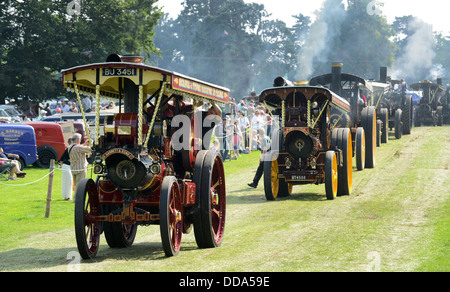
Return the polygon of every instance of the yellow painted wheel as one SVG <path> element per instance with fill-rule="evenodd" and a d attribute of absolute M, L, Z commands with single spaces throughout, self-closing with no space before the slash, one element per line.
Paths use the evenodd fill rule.
<path fill-rule="evenodd" d="M 343 156 L 343 165 L 339 169 L 339 175 L 338 194 L 339 196 L 346 195 L 350 195 L 352 188 L 352 154 L 353 152 L 352 147 L 352 143 L 351 132 L 349 128 L 344 128 L 346 129 L 342 129 L 341 134 L 338 138 L 338 147 L 343 153 L 342 158 Z"/>
<path fill-rule="evenodd" d="M 279 171 L 277 158 L 279 154 L 272 152 L 266 154 L 266 158 L 267 158 L 264 162 L 264 185 L 265 195 L 267 200 L 272 201 L 276 199 L 278 195 L 280 183 L 278 176 Z"/>
<path fill-rule="evenodd" d="M 335 199 L 337 195 L 338 185 L 338 168 L 336 156 L 334 151 L 329 151 L 326 153 L 325 168 L 325 182 L 326 196 L 328 200 L 333 200 Z"/>

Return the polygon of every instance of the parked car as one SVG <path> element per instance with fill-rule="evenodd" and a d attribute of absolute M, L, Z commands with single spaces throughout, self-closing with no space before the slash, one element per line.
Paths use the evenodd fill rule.
<path fill-rule="evenodd" d="M 11 123 L 11 118 L 6 112 L 6 111 L 0 108 L 0 122 L 3 123 Z"/>
<path fill-rule="evenodd" d="M 23 120 L 23 119 L 26 115 L 16 106 L 11 104 L 6 104 L 8 105 L 0 105 L 0 109 L 5 111 L 11 119 L 12 122 L 19 122 Z"/>
<path fill-rule="evenodd" d="M 66 143 L 62 127 L 58 123 L 38 122 L 28 122 L 23 124 L 28 125 L 34 128 L 36 139 L 38 159 L 35 163 L 36 167 L 47 168 L 50 166 L 50 160 L 53 159 L 57 162 L 61 156 L 66 148 Z"/>
<path fill-rule="evenodd" d="M 64 114 L 57 114 L 44 118 L 40 121 L 47 122 L 62 122 L 64 121 L 69 122 L 73 121 L 74 122 L 79 122 L 84 125 L 83 118 L 81 113 L 68 113 Z M 87 113 L 85 114 L 87 125 L 88 125 L 91 139 L 95 139 L 96 134 L 95 117 L 96 113 Z M 100 131 L 100 135 L 104 135 L 104 126 L 105 122 L 109 117 L 113 118 L 115 114 L 110 112 L 108 113 L 104 113 L 100 114 L 99 119 Z M 87 134 L 79 132 L 83 137 Z M 82 143 L 84 143 L 85 138 L 82 138 Z M 86 128 L 84 131 L 86 132 Z"/>
<path fill-rule="evenodd" d="M 9 153 L 19 155 L 20 169 L 22 170 L 25 166 L 34 164 L 37 160 L 37 146 L 34 128 L 28 125 L 18 124 L 0 124 L 0 147 L 2 147 L 5 153 Z"/>
<path fill-rule="evenodd" d="M 64 129 L 64 125 L 68 125 L 69 124 L 73 125 L 73 132 L 70 137 L 74 136 L 73 135 L 73 134 L 78 133 L 82 135 L 81 142 L 81 144 L 84 144 L 88 137 L 87 138 L 87 134 L 83 122 L 82 122 L 63 121 L 56 123 L 60 124 Z M 65 140 L 67 143 L 68 138 L 65 132 L 64 131 L 65 136 Z"/>

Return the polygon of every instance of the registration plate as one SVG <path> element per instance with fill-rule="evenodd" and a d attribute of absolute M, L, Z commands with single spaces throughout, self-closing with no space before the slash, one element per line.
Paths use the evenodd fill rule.
<path fill-rule="evenodd" d="M 293 175 L 292 178 L 292 180 L 306 180 L 306 176 Z"/>
<path fill-rule="evenodd" d="M 102 73 L 103 76 L 136 76 L 137 74 L 137 69 L 135 68 L 103 68 Z"/>

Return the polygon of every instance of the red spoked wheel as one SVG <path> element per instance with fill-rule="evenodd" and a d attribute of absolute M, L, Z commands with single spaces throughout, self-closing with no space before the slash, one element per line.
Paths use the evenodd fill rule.
<path fill-rule="evenodd" d="M 100 205 L 98 195 L 97 187 L 95 183 L 92 179 L 82 179 L 77 186 L 75 196 L 75 232 L 78 250 L 83 259 L 91 259 L 96 256 L 99 246 L 99 242 L 101 231 L 101 222 L 97 221 L 95 218 L 101 214 Z"/>
<path fill-rule="evenodd" d="M 168 176 L 164 178 L 161 188 L 160 199 L 160 230 L 163 248 L 167 257 L 175 256 L 179 253 L 183 229 L 183 218 L 182 209 L 183 209 L 180 190 L 176 177 L 172 176 Z"/>
<path fill-rule="evenodd" d="M 215 151 L 207 151 L 203 161 L 203 166 L 201 169 L 201 179 L 196 182 L 197 193 L 196 202 L 198 209 L 194 217 L 194 231 L 197 244 L 200 248 L 213 248 L 221 245 L 224 233 L 226 208 L 226 192 L 223 162 L 220 155 Z"/>

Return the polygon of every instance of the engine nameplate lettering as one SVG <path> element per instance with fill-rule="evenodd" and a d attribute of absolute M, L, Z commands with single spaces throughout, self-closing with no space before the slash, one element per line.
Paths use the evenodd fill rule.
<path fill-rule="evenodd" d="M 112 149 L 106 152 L 102 155 L 102 159 L 105 160 L 110 156 L 116 154 L 122 154 L 129 158 L 131 161 L 134 157 L 134 155 L 130 152 L 122 148 L 114 148 L 116 149 Z"/>

